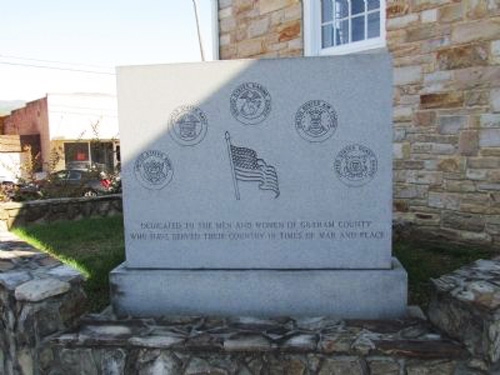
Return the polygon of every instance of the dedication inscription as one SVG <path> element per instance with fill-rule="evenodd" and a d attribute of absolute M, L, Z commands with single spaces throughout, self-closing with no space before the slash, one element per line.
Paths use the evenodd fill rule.
<path fill-rule="evenodd" d="M 249 61 L 122 68 L 118 72 L 120 129 L 122 148 L 127 264 L 139 268 L 197 268 L 336 269 L 391 268 L 391 144 L 391 70 L 388 56 L 384 54 L 365 57 Z"/>

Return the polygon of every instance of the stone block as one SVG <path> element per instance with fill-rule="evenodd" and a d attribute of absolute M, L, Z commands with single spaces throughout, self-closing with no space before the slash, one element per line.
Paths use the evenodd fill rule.
<path fill-rule="evenodd" d="M 436 8 L 449 2 L 448 0 L 415 0 L 413 1 L 412 2 L 412 10 L 415 11 L 419 11 L 431 8 Z"/>
<path fill-rule="evenodd" d="M 443 172 L 415 171 L 408 171 L 407 183 L 426 185 L 441 185 L 443 180 Z"/>
<path fill-rule="evenodd" d="M 387 17 L 388 18 L 392 18 L 402 16 L 408 13 L 408 12 L 410 8 L 408 3 L 400 1 L 396 1 L 398 2 L 388 2 L 386 9 Z"/>
<path fill-rule="evenodd" d="M 468 19 L 477 19 L 481 18 L 482 19 L 492 15 L 497 14 L 500 6 L 498 2 L 485 0 L 470 0 L 465 3 L 466 7 L 465 12 L 466 10 L 466 15 Z"/>
<path fill-rule="evenodd" d="M 489 94 L 490 93 L 485 90 L 472 90 L 465 92 L 465 106 L 468 107 L 484 106 L 488 105 L 489 101 Z"/>
<path fill-rule="evenodd" d="M 483 129 L 479 131 L 479 145 L 481 148 L 484 147 L 500 147 L 500 129 Z"/>
<path fill-rule="evenodd" d="M 500 360 L 500 328 L 499 324 L 500 312 L 500 262 L 496 260 L 479 260 L 470 265 L 465 266 L 456 271 L 433 280 L 434 293 L 429 308 L 429 317 L 432 323 L 452 337 L 464 343 L 467 348 L 473 355 L 485 359 L 488 365 L 497 364 Z"/>
<path fill-rule="evenodd" d="M 297 3 L 297 0 L 265 0 L 267 1 L 262 1 L 258 2 L 258 6 L 259 8 L 260 14 L 265 14 L 277 11 L 283 9 L 296 3 Z"/>
<path fill-rule="evenodd" d="M 437 192 L 429 192 L 428 203 L 429 207 L 440 208 L 452 210 L 459 210 L 460 206 L 460 197 L 458 194 L 454 194 Z"/>
<path fill-rule="evenodd" d="M 393 131 L 393 142 L 400 142 L 404 140 L 405 140 L 406 130 L 403 128 L 394 128 Z"/>
<path fill-rule="evenodd" d="M 424 75 L 424 83 L 427 84 L 440 83 L 450 81 L 454 78 L 451 72 L 447 71 L 434 71 L 436 72 L 429 73 Z"/>
<path fill-rule="evenodd" d="M 260 36 L 266 34 L 269 30 L 270 23 L 270 19 L 267 17 L 266 17 L 259 19 L 250 21 L 250 22 L 247 29 L 248 38 L 252 38 Z"/>
<path fill-rule="evenodd" d="M 413 111 L 412 107 L 410 106 L 395 106 L 393 109 L 393 117 L 394 121 L 409 121 L 412 119 Z"/>
<path fill-rule="evenodd" d="M 446 70 L 460 69 L 464 68 L 487 65 L 489 55 L 488 46 L 485 44 L 471 44 L 473 45 L 468 45 L 448 48 L 440 50 L 437 54 L 437 61 L 439 69 Z"/>
<path fill-rule="evenodd" d="M 396 159 L 408 159 L 410 155 L 410 144 L 407 142 L 403 143 L 394 143 L 393 146 L 393 158 Z"/>
<path fill-rule="evenodd" d="M 455 92 L 441 93 L 431 94 L 427 94 L 421 95 L 420 102 L 420 106 L 422 109 L 445 108 L 454 108 L 463 106 L 464 100 L 464 96 L 462 92 L 453 91 Z"/>
<path fill-rule="evenodd" d="M 422 78 L 422 66 L 406 66 L 404 67 L 398 67 L 394 68 L 394 85 L 398 86 L 399 85 L 403 85 L 420 82 Z"/>
<path fill-rule="evenodd" d="M 500 88 L 495 88 L 491 90 L 490 95 L 490 102 L 491 110 L 495 112 L 500 112 Z"/>
<path fill-rule="evenodd" d="M 434 111 L 415 111 L 414 113 L 413 120 L 413 124 L 417 126 L 431 126 L 435 125 L 436 119 L 436 112 Z"/>
<path fill-rule="evenodd" d="M 459 172 L 464 170 L 465 166 L 465 162 L 462 157 L 462 159 L 454 157 L 455 158 L 448 158 L 440 159 L 437 161 L 436 170 L 444 172 Z"/>
<path fill-rule="evenodd" d="M 386 24 L 387 30 L 391 30 L 405 28 L 413 24 L 415 24 L 419 22 L 419 17 L 417 13 L 410 13 L 412 14 L 402 15 L 404 16 L 390 18 L 388 19 Z"/>
<path fill-rule="evenodd" d="M 417 154 L 421 153 L 428 154 L 428 153 L 436 155 L 453 155 L 456 151 L 456 147 L 452 144 L 439 143 L 423 142 L 417 142 L 413 144 L 411 149 L 412 153 L 416 153 Z"/>
<path fill-rule="evenodd" d="M 454 71 L 454 79 L 453 86 L 456 90 L 469 89 L 477 89 L 489 87 L 500 84 L 500 69 L 495 66 L 487 66 L 483 67 L 475 67 L 471 68 L 459 69 Z"/>
<path fill-rule="evenodd" d="M 52 278 L 42 279 L 32 280 L 18 286 L 15 290 L 15 296 L 18 301 L 38 302 L 51 297 L 65 293 L 70 290 L 70 284 L 67 282 Z"/>
<path fill-rule="evenodd" d="M 481 20 L 454 24 L 452 30 L 452 41 L 458 44 L 463 44 L 475 41 L 498 39 L 498 31 L 500 28 L 500 18 L 487 18 Z"/>
<path fill-rule="evenodd" d="M 494 157 L 470 157 L 467 161 L 467 166 L 468 168 L 479 169 L 483 169 L 500 168 L 500 158 Z"/>
<path fill-rule="evenodd" d="M 436 22 L 437 20 L 438 14 L 438 10 L 436 9 L 429 9 L 421 12 L 420 16 L 422 24 L 423 23 L 429 23 Z"/>
<path fill-rule="evenodd" d="M 436 24 L 432 25 L 426 24 L 422 24 L 422 25 L 410 28 L 406 30 L 406 42 L 415 42 L 419 41 L 432 39 L 439 36 L 442 33 L 440 29 Z"/>
<path fill-rule="evenodd" d="M 237 45 L 237 50 L 238 56 L 242 58 L 247 57 L 255 56 L 260 54 L 265 51 L 264 50 L 262 39 L 258 38 L 254 39 L 250 39 L 242 41 Z"/>
<path fill-rule="evenodd" d="M 236 22 L 235 18 L 224 18 L 219 21 L 219 29 L 221 33 L 227 33 L 235 30 L 236 28 Z"/>
<path fill-rule="evenodd" d="M 298 2 L 298 3 L 295 4 L 288 7 L 284 9 L 284 21 L 299 20 L 303 19 L 302 18 L 302 4 Z"/>
<path fill-rule="evenodd" d="M 446 180 L 444 186 L 445 190 L 448 192 L 472 192 L 476 191 L 476 187 L 474 182 L 473 181 L 465 180 Z"/>
<path fill-rule="evenodd" d="M 469 167 L 466 171 L 466 178 L 467 178 L 474 181 L 481 181 L 486 180 L 488 175 L 488 171 L 487 170 L 479 169 L 469 169 Z"/>
<path fill-rule="evenodd" d="M 457 4 L 453 4 L 442 7 L 439 10 L 439 14 L 438 18 L 440 22 L 444 23 L 455 22 L 460 20 L 463 16 L 463 6 L 462 2 Z"/>
<path fill-rule="evenodd" d="M 500 128 L 500 114 L 485 114 L 480 116 L 480 124 L 481 128 Z"/>
<path fill-rule="evenodd" d="M 496 64 L 500 64 L 500 40 L 496 40 L 496 41 L 491 42 L 491 54 L 490 58 L 492 63 Z"/>
<path fill-rule="evenodd" d="M 465 128 L 467 126 L 468 118 L 467 116 L 439 116 L 439 133 L 445 135 L 458 134 L 460 130 Z"/>
<path fill-rule="evenodd" d="M 479 148 L 479 135 L 478 131 L 472 130 L 468 130 L 464 131 L 461 131 L 459 136 L 458 151 L 460 155 L 467 156 L 473 156 L 477 155 Z"/>
<path fill-rule="evenodd" d="M 228 18 L 233 16 L 233 10 L 231 6 L 228 6 L 228 7 L 220 9 L 218 14 L 219 16 L 219 20 L 223 19 L 224 18 Z"/>
<path fill-rule="evenodd" d="M 449 211 L 443 211 L 441 224 L 442 223 L 443 227 L 447 227 L 452 229 L 468 231 L 475 232 L 481 232 L 485 230 L 485 219 L 480 215 L 471 214 Z"/>
<path fill-rule="evenodd" d="M 428 189 L 425 185 L 400 185 L 396 184 L 394 188 L 394 197 L 398 199 L 416 199 L 414 198 L 421 199 L 426 198 Z"/>
<path fill-rule="evenodd" d="M 317 316 L 324 315 L 351 318 L 377 319 L 404 316 L 406 309 L 406 273 L 397 261 L 393 259 L 392 269 L 384 270 L 253 270 L 149 270 L 127 269 L 123 264 L 110 273 L 110 284 L 113 291 L 112 300 L 115 312 L 122 316 L 127 315 L 146 317 L 168 315 L 197 315 L 201 314 L 235 316 Z M 317 297 L 321 290 L 321 298 Z"/>
<path fill-rule="evenodd" d="M 299 21 L 294 21 L 294 22 L 286 24 L 283 25 L 278 28 L 279 38 L 279 42 L 284 42 L 289 41 L 296 38 L 300 36 L 301 32 L 301 22 Z"/>

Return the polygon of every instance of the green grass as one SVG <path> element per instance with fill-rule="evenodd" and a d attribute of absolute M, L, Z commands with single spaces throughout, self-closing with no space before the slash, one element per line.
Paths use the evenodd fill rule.
<path fill-rule="evenodd" d="M 123 218 L 119 216 L 107 218 L 89 219 L 77 221 L 58 222 L 47 225 L 39 225 L 20 228 L 16 228 L 13 232 L 24 240 L 43 251 L 48 253 L 79 270 L 88 278 L 85 284 L 85 291 L 88 297 L 90 311 L 97 312 L 109 305 L 109 297 L 108 276 L 110 271 L 124 260 Z"/>
<path fill-rule="evenodd" d="M 408 273 L 409 305 L 419 305 L 425 311 L 429 303 L 431 288 L 431 278 L 436 278 L 455 270 L 478 259 L 488 259 L 498 254 L 494 253 L 490 250 L 480 249 L 476 247 L 463 245 L 462 246 L 443 244 L 420 243 L 417 241 L 402 241 L 394 244 L 393 249 L 393 255 L 398 258 Z"/>
<path fill-rule="evenodd" d="M 91 219 L 69 222 L 64 222 L 14 229 L 15 233 L 28 242 L 38 248 L 49 253 L 64 262 L 78 269 L 87 276 L 86 291 L 89 298 L 91 311 L 97 312 L 109 305 L 108 273 L 124 260 L 123 217 L 111 217 L 111 218 Z M 428 304 L 431 287 L 430 279 L 438 277 L 480 258 L 491 258 L 494 254 L 488 251 L 466 246 L 460 247 L 444 244 L 439 245 L 404 241 L 395 244 L 393 250 L 394 254 L 401 262 L 407 271 L 409 278 L 409 303 L 413 305 L 419 305 L 425 310 Z"/>

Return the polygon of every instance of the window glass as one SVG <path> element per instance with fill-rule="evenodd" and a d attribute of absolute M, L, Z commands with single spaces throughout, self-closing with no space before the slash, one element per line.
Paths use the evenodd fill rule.
<path fill-rule="evenodd" d="M 81 172 L 75 171 L 76 170 L 72 170 L 68 172 L 70 173 L 69 174 L 68 179 L 71 180 L 80 180 L 81 178 Z"/>
<path fill-rule="evenodd" d="M 377 0 L 305 0 L 304 16 L 310 23 L 305 22 L 306 32 L 305 31 L 306 54 L 341 54 L 382 47 L 385 45 L 385 34 L 384 30 L 385 22 L 385 1 Z"/>
<path fill-rule="evenodd" d="M 351 15 L 355 15 L 366 12 L 365 11 L 365 1 L 363 0 L 351 0 Z"/>
<path fill-rule="evenodd" d="M 333 46 L 333 26 L 332 24 L 328 24 L 323 26 L 322 27 L 322 48 L 325 48 Z"/>
<path fill-rule="evenodd" d="M 380 15 L 377 11 L 377 13 L 372 13 L 368 15 L 368 38 L 380 37 Z"/>
<path fill-rule="evenodd" d="M 337 23 L 338 26 L 336 30 L 335 29 L 336 35 L 336 45 L 340 45 L 349 43 L 349 20 L 345 20 Z"/>
<path fill-rule="evenodd" d="M 333 18 L 333 0 L 322 0 L 322 13 L 321 11 L 322 17 L 322 21 L 323 23 L 327 22 L 331 22 Z"/>
<path fill-rule="evenodd" d="M 335 2 L 335 6 L 334 15 L 336 19 L 345 18 L 349 16 L 349 5 L 347 0 L 336 0 Z"/>
<path fill-rule="evenodd" d="M 352 19 L 352 42 L 359 41 L 361 41 L 365 39 L 365 29 L 364 31 L 365 25 L 365 17 L 363 16 L 359 16 L 361 17 L 356 17 Z"/>
<path fill-rule="evenodd" d="M 380 7 L 380 1 L 378 0 L 367 0 L 368 2 L 368 11 L 369 11 L 381 8 Z"/>
<path fill-rule="evenodd" d="M 80 143 L 65 143 L 64 145 L 65 163 L 67 164 L 71 162 L 78 161 L 89 161 L 88 144 L 82 142 Z"/>

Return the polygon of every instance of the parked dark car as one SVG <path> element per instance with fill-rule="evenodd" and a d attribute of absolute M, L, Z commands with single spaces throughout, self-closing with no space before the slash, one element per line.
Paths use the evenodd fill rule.
<path fill-rule="evenodd" d="M 49 175 L 47 179 L 38 182 L 40 189 L 44 195 L 57 197 L 92 196 L 97 196 L 109 192 L 110 188 L 110 182 L 108 178 L 97 172 L 74 169 L 69 169 L 65 170 L 60 170 Z"/>

